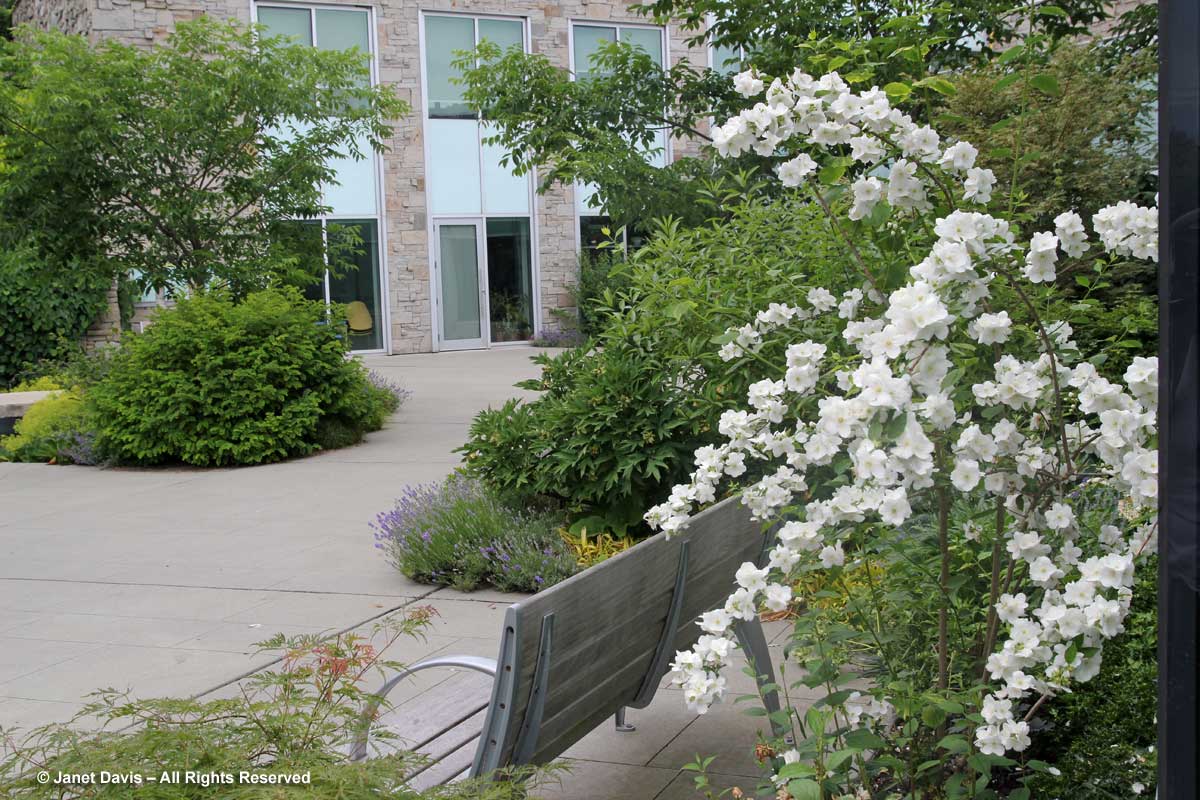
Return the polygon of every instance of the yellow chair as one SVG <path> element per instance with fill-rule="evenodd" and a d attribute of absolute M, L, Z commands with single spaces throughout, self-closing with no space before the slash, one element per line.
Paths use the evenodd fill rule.
<path fill-rule="evenodd" d="M 373 330 L 373 318 L 366 304 L 358 300 L 347 303 L 346 310 L 347 323 L 351 334 L 360 336 L 370 334 Z"/>

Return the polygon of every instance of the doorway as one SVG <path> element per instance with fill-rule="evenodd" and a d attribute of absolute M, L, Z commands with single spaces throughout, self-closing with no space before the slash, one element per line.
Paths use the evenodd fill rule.
<path fill-rule="evenodd" d="M 484 218 L 446 218 L 434 222 L 434 261 L 437 316 L 436 321 L 439 349 L 446 350 L 486 348 L 494 344 L 527 342 L 535 330 L 531 231 L 529 217 L 488 217 Z"/>

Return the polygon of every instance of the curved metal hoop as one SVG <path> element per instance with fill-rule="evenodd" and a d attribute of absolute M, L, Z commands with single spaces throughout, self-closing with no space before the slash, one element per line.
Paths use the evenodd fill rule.
<path fill-rule="evenodd" d="M 406 678 L 420 671 L 436 668 L 459 668 L 472 670 L 486 674 L 494 678 L 497 671 L 497 663 L 495 659 L 478 656 L 465 655 L 437 657 L 422 660 L 401 671 L 384 683 L 371 697 L 363 711 L 363 727 L 355 742 L 349 758 L 354 761 L 363 760 L 367 754 L 369 724 L 374 718 L 382 701 L 392 689 Z"/>

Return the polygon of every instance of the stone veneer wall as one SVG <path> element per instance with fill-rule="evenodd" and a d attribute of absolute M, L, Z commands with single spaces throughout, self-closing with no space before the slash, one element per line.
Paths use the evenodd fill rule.
<path fill-rule="evenodd" d="M 426 203 L 419 32 L 421 10 L 527 17 L 533 52 L 547 55 L 554 63 L 567 68 L 571 20 L 643 23 L 647 20 L 629 10 L 622 0 L 387 0 L 381 3 L 323 0 L 323 5 L 374 6 L 377 17 L 378 77 L 412 106 L 412 113 L 395 123 L 395 132 L 383 161 L 386 252 L 391 348 L 394 353 L 429 352 L 433 347 L 428 222 Z M 135 44 L 150 44 L 163 40 L 179 21 L 205 14 L 248 22 L 251 15 L 251 0 L 65 0 L 18 0 L 15 19 L 91 35 L 91 39 L 116 39 Z M 555 310 L 573 311 L 570 289 L 577 279 L 576 224 L 572 186 L 558 186 L 535 200 L 542 329 L 559 328 Z M 707 64 L 706 47 L 688 48 L 684 42 L 692 35 L 671 24 L 668 29 L 668 55 L 672 64 L 687 59 L 700 66 Z M 675 156 L 696 151 L 696 143 L 676 141 L 671 144 Z"/>
<path fill-rule="evenodd" d="M 90 34 L 94 11 L 94 0 L 17 0 L 13 12 L 13 24 L 31 24 L 41 28 L 58 30 L 66 33 L 86 35 Z"/>

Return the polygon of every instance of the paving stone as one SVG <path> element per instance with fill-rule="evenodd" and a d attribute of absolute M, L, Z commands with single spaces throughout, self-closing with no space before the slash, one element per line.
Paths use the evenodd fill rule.
<path fill-rule="evenodd" d="M 567 770 L 560 774 L 557 784 L 552 783 L 535 786 L 530 792 L 530 797 L 548 800 L 610 800 L 641 798 L 649 800 L 663 790 L 678 775 L 678 770 L 652 767 L 621 766 L 608 763 L 580 760 L 565 760 L 561 763 Z"/>

